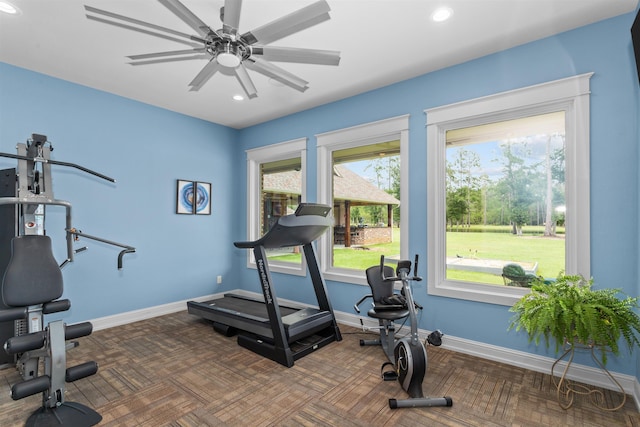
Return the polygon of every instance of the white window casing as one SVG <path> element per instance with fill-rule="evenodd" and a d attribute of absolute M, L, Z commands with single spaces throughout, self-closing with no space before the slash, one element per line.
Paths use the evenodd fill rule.
<path fill-rule="evenodd" d="M 427 142 L 427 189 L 428 287 L 428 294 L 505 305 L 511 305 L 529 291 L 525 288 L 510 287 L 446 280 L 446 205 L 445 182 L 446 152 L 446 132 L 450 130 L 558 111 L 565 111 L 565 146 L 566 248 L 566 274 L 579 274 L 590 278 L 590 171 L 589 166 L 590 80 L 593 72 L 576 76 L 426 110 Z"/>
<path fill-rule="evenodd" d="M 332 155 L 333 151 L 396 140 L 400 140 L 400 201 L 404 204 L 408 200 L 409 188 L 409 156 L 408 152 L 409 136 L 409 115 L 395 117 L 316 135 L 317 143 L 317 169 L 318 173 L 317 184 L 318 203 L 328 204 L 333 207 L 333 199 L 332 176 L 333 172 Z M 367 285 L 364 271 L 357 271 L 348 269 L 332 267 L 332 237 L 331 233 L 327 233 L 318 240 L 318 248 L 319 262 L 326 279 L 343 282 Z M 401 256 L 406 257 L 408 252 L 408 237 L 409 207 L 405 204 L 400 211 L 400 226 Z"/>
<path fill-rule="evenodd" d="M 247 241 L 256 240 L 261 237 L 260 222 L 260 212 L 261 190 L 260 180 L 261 176 L 260 164 L 299 157 L 301 161 L 301 202 L 306 201 L 306 150 L 307 138 L 296 139 L 253 149 L 246 150 L 247 164 Z M 303 258 L 300 264 L 287 263 L 274 261 L 269 261 L 270 271 L 297 275 L 306 275 L 306 265 Z M 256 268 L 255 260 L 252 251 L 247 251 L 247 268 Z"/>

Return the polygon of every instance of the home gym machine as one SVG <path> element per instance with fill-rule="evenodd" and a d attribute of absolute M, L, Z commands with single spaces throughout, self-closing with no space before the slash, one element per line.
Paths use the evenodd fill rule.
<path fill-rule="evenodd" d="M 373 298 L 373 307 L 367 312 L 368 316 L 378 320 L 380 337 L 375 340 L 360 340 L 360 345 L 380 345 L 389 360 L 382 365 L 381 374 L 385 381 L 399 381 L 403 389 L 409 394 L 410 398 L 402 400 L 389 399 L 390 409 L 413 407 L 453 406 L 451 397 L 433 398 L 424 396 L 422 386 L 427 367 L 427 352 L 419 338 L 416 310 L 423 308 L 413 300 L 411 282 L 423 280 L 417 274 L 418 255 L 415 256 L 413 276 L 408 276 L 411 272 L 411 260 L 399 260 L 395 273 L 391 267 L 385 265 L 384 254 L 380 260 L 380 265 L 371 267 L 366 270 L 367 280 L 373 294 L 366 295 L 354 305 L 356 312 L 360 313 L 359 305 L 368 298 Z M 410 320 L 410 336 L 398 340 L 395 336 L 395 321 Z M 435 346 L 441 345 L 442 333 L 437 329 L 427 337 L 426 342 Z M 395 282 L 402 282 L 401 294 L 394 293 Z M 392 366 L 393 370 L 384 371 L 387 366 Z"/>
<path fill-rule="evenodd" d="M 46 136 L 35 134 L 25 144 L 17 144 L 18 155 L 0 153 L 0 157 L 18 159 L 18 169 L 7 169 L 0 171 L 0 267 L 4 273 L 2 277 L 0 311 L 1 337 L 6 353 L 11 356 L 23 380 L 11 386 L 11 397 L 16 400 L 42 392 L 42 406 L 27 419 L 26 426 L 90 426 L 99 423 L 102 418 L 96 411 L 82 404 L 65 401 L 65 384 L 96 374 L 98 369 L 97 363 L 93 361 L 66 368 L 66 350 L 77 346 L 77 342 L 69 341 L 92 334 L 92 324 L 88 322 L 68 325 L 59 320 L 44 324 L 44 315 L 67 311 L 72 303 L 67 299 L 59 299 L 64 291 L 61 267 L 74 260 L 74 254 L 87 248 L 73 249 L 73 242 L 81 236 L 123 248 L 118 257 L 118 268 L 122 268 L 122 257 L 127 253 L 135 252 L 135 248 L 85 234 L 72 227 L 70 202 L 54 199 L 52 188 L 51 165 L 73 167 L 111 182 L 113 179 L 76 164 L 51 160 L 50 153 L 53 149 Z M 45 206 L 63 206 L 66 210 L 66 224 L 67 256 L 60 266 L 53 255 L 51 241 L 45 232 Z M 44 373 L 39 375 L 39 367 L 44 366 Z"/>
<path fill-rule="evenodd" d="M 332 209 L 326 205 L 307 203 L 301 203 L 293 214 L 280 217 L 268 232 L 256 241 L 233 243 L 238 248 L 253 249 L 260 286 L 263 292 L 263 299 L 256 299 L 229 293 L 218 299 L 202 302 L 188 301 L 188 312 L 213 322 L 214 330 L 229 336 L 238 334 L 238 344 L 261 355 L 288 367 L 293 366 L 294 361 L 334 341 L 341 341 L 341 336 L 319 267 L 312 242 L 321 236 L 333 223 L 327 216 Z M 310 276 L 318 303 L 318 308 L 298 308 L 279 305 L 273 285 L 265 250 L 272 248 L 296 247 L 302 246 Z"/>

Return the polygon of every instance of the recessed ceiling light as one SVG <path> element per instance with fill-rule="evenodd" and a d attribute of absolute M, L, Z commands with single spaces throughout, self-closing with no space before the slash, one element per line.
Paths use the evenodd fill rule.
<path fill-rule="evenodd" d="M 19 12 L 18 8 L 11 4 L 11 3 L 4 1 L 0 1 L 0 12 L 3 12 L 9 14 L 16 14 Z"/>
<path fill-rule="evenodd" d="M 242 95 L 238 95 L 238 94 L 233 96 L 233 99 L 237 101 L 241 101 L 245 99 L 244 98 Z"/>
<path fill-rule="evenodd" d="M 437 9 L 436 9 L 431 16 L 431 19 L 435 22 L 443 22 L 449 19 L 450 19 L 453 14 L 453 10 L 447 7 L 442 7 Z"/>

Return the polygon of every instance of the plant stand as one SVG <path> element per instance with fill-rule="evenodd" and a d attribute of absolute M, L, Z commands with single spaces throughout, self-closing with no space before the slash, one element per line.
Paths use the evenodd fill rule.
<path fill-rule="evenodd" d="M 599 358 L 595 354 L 596 345 L 587 345 L 565 342 L 564 347 L 565 351 L 553 364 L 551 370 L 552 379 L 557 392 L 558 403 L 562 409 L 568 409 L 573 405 L 576 394 L 589 396 L 592 405 L 604 411 L 615 411 L 621 408 L 625 405 L 627 396 L 623 388 L 620 384 L 605 367 Z M 593 360 L 598 366 L 608 377 L 615 386 L 618 391 L 623 395 L 622 402 L 618 405 L 614 407 L 609 407 L 605 404 L 606 400 L 604 394 L 601 390 L 582 384 L 580 384 L 566 378 L 568 372 L 573 360 L 574 354 L 576 350 L 582 350 L 589 351 Z M 559 362 L 569 355 L 566 367 L 558 381 L 554 374 L 554 370 Z"/>

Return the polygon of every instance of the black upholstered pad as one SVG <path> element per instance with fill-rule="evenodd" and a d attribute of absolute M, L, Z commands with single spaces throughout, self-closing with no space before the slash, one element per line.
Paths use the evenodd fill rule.
<path fill-rule="evenodd" d="M 406 317 L 410 314 L 408 309 L 398 310 L 380 310 L 370 309 L 368 312 L 368 316 L 373 318 L 387 320 L 397 320 L 402 319 Z"/>
<path fill-rule="evenodd" d="M 382 280 L 381 267 L 378 265 L 367 268 L 366 275 L 367 280 L 372 292 L 374 303 L 374 308 L 368 311 L 368 316 L 379 319 L 392 320 L 396 320 L 409 316 L 409 311 L 406 307 L 402 307 L 395 304 L 386 306 L 383 302 L 383 298 L 387 298 L 394 295 L 394 282 Z M 392 267 L 384 265 L 384 277 L 390 277 L 394 276 L 394 271 Z"/>
<path fill-rule="evenodd" d="M 373 298 L 375 303 L 382 303 L 382 298 L 393 296 L 394 290 L 394 282 L 390 281 L 383 281 L 380 266 L 377 265 L 367 268 L 366 273 L 367 281 L 372 290 Z M 385 265 L 384 268 L 384 273 L 385 277 L 391 277 L 395 275 L 393 268 Z"/>
<path fill-rule="evenodd" d="M 4 303 L 8 306 L 25 306 L 41 304 L 59 298 L 63 292 L 63 285 L 62 274 L 57 262 L 52 254 L 51 241 L 48 236 L 36 235 L 24 235 L 12 238 L 12 254 L 2 282 L 2 296 Z"/>

